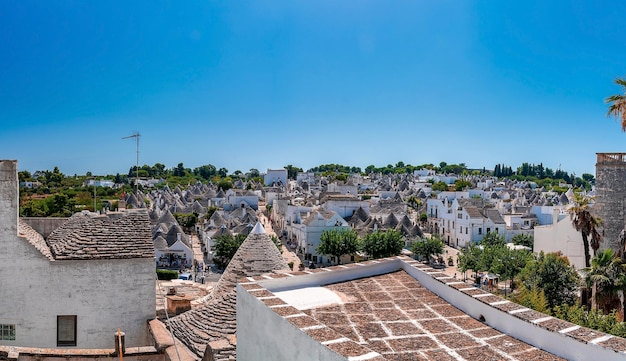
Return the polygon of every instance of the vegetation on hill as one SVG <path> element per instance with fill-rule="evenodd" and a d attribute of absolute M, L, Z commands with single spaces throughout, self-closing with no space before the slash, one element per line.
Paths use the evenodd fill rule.
<path fill-rule="evenodd" d="M 152 165 L 132 166 L 126 174 L 96 176 L 89 172 L 84 175 L 64 175 L 57 166 L 52 170 L 37 171 L 33 173 L 25 170 L 18 173 L 20 182 L 29 182 L 33 188 L 23 186 L 20 190 L 20 216 L 68 216 L 80 210 L 100 210 L 108 206 L 114 209 L 121 196 L 134 191 L 137 174 L 142 179 L 160 179 L 164 181 L 156 186 L 183 187 L 197 182 L 212 183 L 224 190 L 232 189 L 236 181 L 242 180 L 247 182 L 249 189 L 254 182 L 263 183 L 260 171 L 254 168 L 245 173 L 239 170 L 230 173 L 228 169 L 208 164 L 193 168 L 186 168 L 182 162 L 169 169 L 162 163 Z M 399 161 L 395 165 L 389 164 L 383 167 L 369 165 L 362 171 L 360 167 L 332 164 L 324 164 L 307 170 L 340 181 L 346 181 L 351 174 L 410 174 L 419 169 L 429 169 L 441 174 L 455 174 L 461 176 L 451 188 L 444 182 L 435 182 L 432 189 L 441 191 L 450 189 L 462 190 L 472 186 L 467 177 L 471 175 L 483 175 L 530 181 L 541 187 L 559 192 L 568 190 L 562 184 L 569 183 L 577 187 L 590 188 L 594 181 L 593 174 L 583 174 L 581 178 L 560 170 L 554 171 L 549 168 L 544 168 L 542 164 L 536 165 L 524 163 L 514 171 L 512 167 L 501 164 L 496 165 L 493 171 L 470 169 L 463 163 L 451 165 L 441 161 L 438 166 L 431 164 L 412 165 Z M 115 183 L 116 187 L 84 186 L 88 180 L 107 180 Z M 288 171 L 288 179 L 296 179 L 297 172 L 303 172 L 302 168 L 290 164 L 284 167 Z"/>

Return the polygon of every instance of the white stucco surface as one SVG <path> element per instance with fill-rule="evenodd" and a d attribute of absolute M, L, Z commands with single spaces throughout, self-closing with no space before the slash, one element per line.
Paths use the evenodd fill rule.
<path fill-rule="evenodd" d="M 341 297 L 339 295 L 332 291 L 322 287 L 306 287 L 280 292 L 276 292 L 275 295 L 292 306 L 300 310 L 305 310 L 317 307 L 333 305 L 342 303 Z"/>
<path fill-rule="evenodd" d="M 332 351 L 297 328 L 286 319 L 276 313 L 238 285 L 237 290 L 237 360 L 272 361 L 346 361 L 346 358 Z"/>
<path fill-rule="evenodd" d="M 76 348 L 114 348 L 114 334 L 119 327 L 125 333 L 126 347 L 153 345 L 146 322 L 155 317 L 155 271 L 153 258 L 68 260 L 50 260 L 26 239 L 18 236 L 18 221 L 17 164 L 9 161 L 0 161 L 0 296 L 0 324 L 15 325 L 15 340 L 0 340 L 0 345 L 51 348 L 57 348 L 57 315 L 75 315 L 77 319 L 77 341 Z"/>

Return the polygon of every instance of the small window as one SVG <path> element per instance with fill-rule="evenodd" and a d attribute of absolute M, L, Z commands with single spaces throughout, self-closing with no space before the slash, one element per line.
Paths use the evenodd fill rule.
<path fill-rule="evenodd" d="M 486 233 L 490 233 L 491 229 L 489 228 L 487 228 L 486 231 Z"/>
<path fill-rule="evenodd" d="M 468 234 L 468 227 L 466 227 L 465 230 L 465 234 Z"/>
<path fill-rule="evenodd" d="M 0 340 L 7 340 L 11 341 L 15 340 L 15 325 L 4 324 L 0 324 Z"/>
<path fill-rule="evenodd" d="M 478 234 L 481 235 L 482 235 L 482 228 L 478 228 Z"/>
<path fill-rule="evenodd" d="M 77 332 L 77 315 L 62 315 L 57 317 L 57 346 L 76 346 L 77 344 L 76 340 Z"/>

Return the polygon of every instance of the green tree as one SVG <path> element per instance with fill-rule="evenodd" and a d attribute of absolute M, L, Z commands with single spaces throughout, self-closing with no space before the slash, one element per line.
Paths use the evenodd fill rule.
<path fill-rule="evenodd" d="M 472 186 L 472 183 L 467 180 L 463 179 L 457 179 L 454 184 L 455 184 L 455 190 L 457 191 L 461 191 L 467 188 Z"/>
<path fill-rule="evenodd" d="M 583 173 L 582 175 L 582 179 L 590 183 L 594 183 L 595 182 L 595 178 L 593 174 L 587 173 Z"/>
<path fill-rule="evenodd" d="M 516 234 L 516 235 L 512 237 L 512 243 L 515 245 L 521 245 L 527 247 L 528 247 L 532 250 L 534 246 L 534 243 L 533 236 L 528 234 Z"/>
<path fill-rule="evenodd" d="M 258 178 L 260 177 L 260 173 L 258 169 L 254 168 L 251 168 L 247 174 L 247 177 L 250 178 Z"/>
<path fill-rule="evenodd" d="M 556 253 L 551 253 L 545 254 L 542 252 L 529 261 L 520 273 L 519 278 L 524 287 L 529 290 L 537 289 L 543 292 L 550 308 L 564 304 L 571 305 L 575 303 L 577 299 L 580 282 L 580 278 L 575 268 L 571 265 L 566 257 Z"/>
<path fill-rule="evenodd" d="M 457 268 L 464 273 L 471 269 L 475 275 L 481 268 L 481 258 L 483 247 L 475 243 L 471 243 L 468 247 L 461 250 L 458 255 L 457 260 Z"/>
<path fill-rule="evenodd" d="M 484 269 L 492 273 L 498 274 L 501 280 L 505 281 L 505 296 L 506 294 L 506 281 L 511 279 L 511 289 L 513 288 L 513 284 L 512 280 L 517 276 L 532 258 L 532 253 L 526 250 L 515 250 L 511 249 L 505 245 L 494 245 L 496 246 L 484 247 L 482 257 L 482 262 Z"/>
<path fill-rule="evenodd" d="M 416 255 L 418 255 L 429 262 L 432 255 L 437 256 L 442 254 L 444 250 L 444 243 L 440 238 L 436 236 L 432 236 L 431 238 L 422 238 L 417 240 L 412 244 L 411 251 Z"/>
<path fill-rule="evenodd" d="M 221 188 L 224 191 L 233 188 L 233 184 L 231 179 L 230 177 L 226 177 L 226 178 L 220 180 L 217 185 L 219 187 L 217 188 Z"/>
<path fill-rule="evenodd" d="M 417 197 L 414 195 L 412 195 L 407 199 L 407 203 L 411 208 L 416 210 L 422 205 L 422 201 Z"/>
<path fill-rule="evenodd" d="M 517 293 L 511 295 L 511 299 L 516 303 L 540 312 L 550 314 L 550 307 L 544 291 L 540 288 L 536 286 L 532 286 L 532 288 L 528 288 L 528 287 L 525 283 L 521 283 L 521 285 Z"/>
<path fill-rule="evenodd" d="M 591 300 L 592 302 L 592 309 L 598 310 L 598 299 L 603 300 L 603 311 L 610 312 L 608 308 L 611 304 L 611 299 L 616 296 L 619 297 L 621 314 L 623 314 L 623 309 L 624 301 L 623 292 L 626 287 L 626 266 L 621 258 L 610 248 L 597 252 L 591 261 L 591 268 L 584 268 L 585 276 L 585 281 L 588 286 L 591 286 L 592 292 Z"/>
<path fill-rule="evenodd" d="M 428 216 L 427 213 L 423 212 L 419 214 L 419 221 L 422 226 L 426 224 L 428 220 Z"/>
<path fill-rule="evenodd" d="M 179 164 L 173 169 L 173 175 L 179 177 L 184 177 L 186 174 L 184 165 L 181 161 L 181 163 L 177 163 Z"/>
<path fill-rule="evenodd" d="M 619 85 L 622 92 L 621 94 L 611 95 L 605 99 L 605 103 L 609 105 L 608 107 L 607 116 L 609 117 L 613 116 L 621 121 L 621 127 L 623 132 L 626 132 L 626 79 L 622 78 L 618 78 L 613 81 L 618 85 Z"/>
<path fill-rule="evenodd" d="M 363 240 L 363 251 L 372 258 L 381 258 L 399 255 L 404 247 L 405 243 L 404 237 L 400 231 L 392 230 L 382 231 L 378 230 L 374 232 L 366 234 Z"/>
<path fill-rule="evenodd" d="M 602 226 L 602 221 L 598 218 L 592 215 L 589 207 L 590 203 L 590 198 L 584 196 L 576 192 L 574 201 L 568 209 L 572 223 L 575 229 L 580 232 L 582 236 L 585 260 L 585 267 L 588 268 L 591 266 L 590 261 L 591 257 L 590 250 L 590 245 L 594 252 L 594 254 L 598 250 L 602 236 L 597 229 Z M 591 237 L 591 244 L 589 241 L 589 237 Z"/>
<path fill-rule="evenodd" d="M 209 180 L 217 174 L 216 166 L 209 164 L 208 165 L 204 165 L 196 168 L 193 170 L 193 174 L 198 176 L 206 180 Z"/>
<path fill-rule="evenodd" d="M 487 232 L 483 238 L 478 242 L 480 245 L 487 246 L 502 246 L 506 245 L 506 242 L 505 237 L 495 232 Z"/>
<path fill-rule="evenodd" d="M 281 254 L 283 253 L 282 244 L 282 243 L 279 238 L 274 235 L 273 235 L 270 237 L 272 241 L 275 245 Z"/>
<path fill-rule="evenodd" d="M 32 179 L 32 176 L 30 172 L 26 171 L 19 171 L 18 174 L 18 178 L 20 182 L 30 180 Z"/>
<path fill-rule="evenodd" d="M 441 181 L 438 181 L 432 185 L 432 190 L 435 191 L 446 191 L 448 190 L 448 186 L 445 182 Z"/>
<path fill-rule="evenodd" d="M 242 234 L 238 234 L 235 236 L 227 235 L 223 235 L 215 239 L 213 247 L 214 256 L 213 260 L 218 267 L 222 268 L 226 268 L 229 263 L 246 237 L 246 236 Z"/>
<path fill-rule="evenodd" d="M 302 168 L 298 168 L 290 164 L 284 167 L 284 169 L 286 169 L 288 173 L 288 179 L 295 180 L 298 172 L 302 172 L 303 171 Z"/>
<path fill-rule="evenodd" d="M 358 251 L 359 245 L 359 239 L 355 229 L 340 229 L 334 228 L 330 229 L 324 230 L 320 236 L 320 244 L 316 250 L 318 254 L 329 255 L 336 257 L 338 259 L 338 263 L 341 263 L 341 258 L 343 255 L 354 254 Z"/>
<path fill-rule="evenodd" d="M 46 198 L 45 202 L 47 206 L 48 211 L 46 216 L 59 217 L 67 217 L 71 216 L 74 212 L 75 200 L 70 198 L 65 194 L 59 193 L 47 198 Z"/>
<path fill-rule="evenodd" d="M 198 221 L 198 213 L 192 213 L 186 214 L 178 213 L 174 213 L 173 215 L 181 227 L 185 229 L 185 230 L 189 230 L 193 229 L 196 225 Z"/>

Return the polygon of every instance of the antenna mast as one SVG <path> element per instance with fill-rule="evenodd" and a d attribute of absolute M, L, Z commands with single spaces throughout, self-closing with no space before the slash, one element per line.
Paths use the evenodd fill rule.
<path fill-rule="evenodd" d="M 128 136 L 124 137 L 121 139 L 135 138 L 136 140 L 136 186 L 136 190 L 138 190 L 139 170 L 138 164 L 139 154 L 139 139 L 140 135 L 138 132 Z"/>

